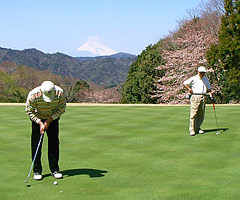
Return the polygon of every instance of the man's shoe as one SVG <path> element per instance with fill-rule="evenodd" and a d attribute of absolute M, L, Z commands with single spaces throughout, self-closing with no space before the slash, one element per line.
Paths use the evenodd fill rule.
<path fill-rule="evenodd" d="M 40 172 L 35 172 L 33 177 L 35 181 L 36 180 L 41 180 L 42 178 L 42 176 Z"/>
<path fill-rule="evenodd" d="M 57 179 L 61 179 L 63 177 L 61 173 L 57 171 L 56 171 L 52 173 L 51 172 L 52 176 L 53 176 Z"/>
<path fill-rule="evenodd" d="M 195 134 L 195 132 L 194 131 L 190 131 L 190 136 L 194 136 Z"/>
<path fill-rule="evenodd" d="M 200 129 L 198 132 L 200 134 L 204 134 L 204 131 Z"/>

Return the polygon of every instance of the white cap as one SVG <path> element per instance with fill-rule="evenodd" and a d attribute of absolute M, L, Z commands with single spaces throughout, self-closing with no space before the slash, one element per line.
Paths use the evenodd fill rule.
<path fill-rule="evenodd" d="M 53 83 L 50 81 L 44 81 L 41 85 L 41 90 L 43 94 L 43 98 L 45 102 L 52 102 L 54 100 L 55 94 L 55 88 L 54 83 Z"/>
<path fill-rule="evenodd" d="M 198 72 L 205 72 L 206 74 L 206 68 L 202 66 L 201 65 L 198 69 Z"/>

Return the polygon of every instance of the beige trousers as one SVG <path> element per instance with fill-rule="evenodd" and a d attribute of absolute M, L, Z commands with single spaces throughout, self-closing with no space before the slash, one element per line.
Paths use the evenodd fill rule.
<path fill-rule="evenodd" d="M 205 100 L 204 95 L 192 95 L 191 98 L 190 103 L 191 101 L 190 112 L 190 125 L 189 129 L 190 131 L 194 131 L 196 134 L 200 129 L 200 127 L 203 122 L 204 118 L 205 110 Z"/>

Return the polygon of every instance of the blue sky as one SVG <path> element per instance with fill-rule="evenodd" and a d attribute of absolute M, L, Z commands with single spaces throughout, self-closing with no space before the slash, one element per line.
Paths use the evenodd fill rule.
<path fill-rule="evenodd" d="M 81 56 L 81 52 L 77 52 L 76 49 L 84 44 L 89 37 L 97 37 L 102 44 L 118 52 L 124 52 L 139 55 L 149 44 L 153 44 L 176 28 L 178 20 L 182 19 L 187 14 L 186 10 L 196 8 L 203 0 L 106 0 L 12 0 L 0 0 L 0 47 L 21 50 L 29 48 L 35 48 L 46 53 L 53 53 L 60 52 L 72 56 Z"/>

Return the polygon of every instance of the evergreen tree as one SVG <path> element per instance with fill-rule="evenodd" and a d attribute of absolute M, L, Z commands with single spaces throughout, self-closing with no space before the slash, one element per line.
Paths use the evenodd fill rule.
<path fill-rule="evenodd" d="M 219 56 L 222 64 L 225 70 L 227 70 L 227 75 L 228 79 L 226 83 L 228 85 L 225 89 L 229 97 L 229 100 L 232 99 L 239 101 L 240 97 L 240 1 L 236 0 L 237 1 L 229 0 L 225 0 L 225 14 L 222 18 L 220 30 L 219 35 Z"/>
<path fill-rule="evenodd" d="M 221 67 L 226 71 L 226 77 L 224 78 L 222 91 L 225 95 L 226 102 L 232 100 L 239 101 L 240 97 L 240 0 L 225 0 L 225 14 L 221 20 L 221 24 L 219 34 L 219 44 L 211 47 L 207 54 L 207 58 L 210 65 L 216 67 L 216 66 Z"/>
<path fill-rule="evenodd" d="M 132 64 L 128 73 L 128 76 L 126 81 L 123 87 L 122 102 L 123 103 L 157 103 L 157 99 L 151 97 L 153 89 L 154 91 L 155 89 L 155 77 L 159 75 L 160 71 L 156 69 L 157 66 L 161 64 L 162 58 L 158 50 L 157 51 L 158 47 L 157 45 L 149 45 L 138 57 L 136 61 L 132 63 Z"/>

